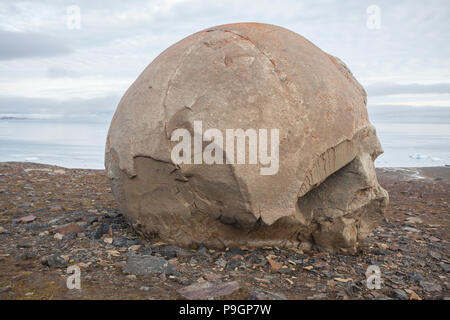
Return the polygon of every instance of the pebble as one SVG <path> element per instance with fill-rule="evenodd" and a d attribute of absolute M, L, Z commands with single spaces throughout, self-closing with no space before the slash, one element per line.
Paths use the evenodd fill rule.
<path fill-rule="evenodd" d="M 162 246 L 159 246 L 156 248 L 154 250 L 163 256 L 169 259 L 171 259 L 177 257 L 183 257 L 187 256 L 192 255 L 192 253 L 180 247 L 173 245 L 166 245 Z"/>
<path fill-rule="evenodd" d="M 112 245 L 116 246 L 117 247 L 130 247 L 137 244 L 135 240 L 131 240 L 126 237 L 121 236 L 121 237 L 114 238 Z"/>
<path fill-rule="evenodd" d="M 23 217 L 19 219 L 19 222 L 22 223 L 29 223 L 35 220 L 36 218 L 37 217 L 33 215 L 30 215 Z"/>
<path fill-rule="evenodd" d="M 74 223 L 71 223 L 64 225 L 55 229 L 55 232 L 65 235 L 67 235 L 73 233 L 79 233 L 83 232 L 83 230 L 78 224 Z"/>
<path fill-rule="evenodd" d="M 421 231 L 415 228 L 409 227 L 404 227 L 403 229 L 406 231 L 416 233 L 420 233 Z"/>
<path fill-rule="evenodd" d="M 410 293 L 410 298 L 408 299 L 413 300 L 422 300 L 422 298 L 416 293 L 412 290 L 408 289 L 405 289 L 405 290 L 409 295 Z"/>
<path fill-rule="evenodd" d="M 171 275 L 177 275 L 178 273 L 170 264 L 165 258 L 148 255 L 141 255 L 131 254 L 128 258 L 127 263 L 123 271 L 123 272 L 132 274 L 136 275 L 153 274 L 159 274 L 163 273 Z"/>
<path fill-rule="evenodd" d="M 422 281 L 427 279 L 421 274 L 417 272 L 411 271 L 412 272 L 408 273 L 408 278 L 416 282 Z"/>
<path fill-rule="evenodd" d="M 406 221 L 409 223 L 415 224 L 418 223 L 422 223 L 422 220 L 418 217 L 409 217 L 405 219 L 407 220 Z"/>
<path fill-rule="evenodd" d="M 249 291 L 249 300 L 287 300 L 287 298 L 284 294 L 272 292 L 264 290 L 255 289 Z"/>
<path fill-rule="evenodd" d="M 63 268 L 67 267 L 67 263 L 66 260 L 59 255 L 55 254 L 53 254 L 42 259 L 41 262 L 42 264 L 51 268 Z"/>
<path fill-rule="evenodd" d="M 440 265 L 443 270 L 448 273 L 449 271 L 450 273 L 450 264 L 445 263 L 441 263 Z"/>
<path fill-rule="evenodd" d="M 319 293 L 317 294 L 316 294 L 312 296 L 307 297 L 308 300 L 322 300 L 327 298 L 327 295 L 324 293 Z"/>
<path fill-rule="evenodd" d="M 92 225 L 93 223 L 98 221 L 98 217 L 92 217 L 89 219 L 88 220 L 86 224 L 88 226 Z"/>
<path fill-rule="evenodd" d="M 435 284 L 429 281 L 421 280 L 419 283 L 421 287 L 427 291 L 432 292 L 441 292 L 442 289 L 440 285 Z"/>
<path fill-rule="evenodd" d="M 60 233 L 57 233 L 54 235 L 54 239 L 61 240 L 64 238 L 64 235 Z"/>
<path fill-rule="evenodd" d="M 393 292 L 394 297 L 399 299 L 402 300 L 409 300 L 409 297 L 404 290 L 400 289 L 394 289 Z"/>
<path fill-rule="evenodd" d="M 215 263 L 216 265 L 220 267 L 225 268 L 226 264 L 227 266 L 227 261 L 225 259 L 221 258 L 219 258 Z"/>
<path fill-rule="evenodd" d="M 215 283 L 207 281 L 205 282 L 192 284 L 192 285 L 176 290 L 184 298 L 190 300 L 203 300 L 216 298 L 230 295 L 241 288 L 237 281 L 234 281 L 222 283 Z"/>
<path fill-rule="evenodd" d="M 109 226 L 104 224 L 103 224 L 99 226 L 91 233 L 91 239 L 99 239 L 105 234 L 109 232 Z"/>
<path fill-rule="evenodd" d="M 54 212 L 62 210 L 64 208 L 60 205 L 52 205 L 49 207 L 49 211 Z"/>
<path fill-rule="evenodd" d="M 283 264 L 282 264 L 271 259 L 268 259 L 268 261 L 271 267 L 272 272 L 276 273 L 277 272 L 283 267 Z"/>
<path fill-rule="evenodd" d="M 64 236 L 63 239 L 66 240 L 73 240 L 77 238 L 77 233 L 75 232 L 73 232 L 69 234 Z"/>
<path fill-rule="evenodd" d="M 116 250 L 106 250 L 106 253 L 109 255 L 116 257 L 120 256 L 120 252 Z"/>
<path fill-rule="evenodd" d="M 141 245 L 133 245 L 129 247 L 128 250 L 131 251 L 137 251 L 140 247 L 141 249 Z"/>

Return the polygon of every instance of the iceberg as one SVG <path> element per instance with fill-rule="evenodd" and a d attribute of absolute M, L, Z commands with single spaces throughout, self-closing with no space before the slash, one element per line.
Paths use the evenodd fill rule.
<path fill-rule="evenodd" d="M 422 159 L 426 159 L 430 158 L 430 156 L 421 154 L 419 153 L 417 153 L 409 156 L 410 158 L 419 160 Z"/>

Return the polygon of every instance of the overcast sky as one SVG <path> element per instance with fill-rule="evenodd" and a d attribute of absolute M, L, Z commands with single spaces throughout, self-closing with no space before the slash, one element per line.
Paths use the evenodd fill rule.
<path fill-rule="evenodd" d="M 167 47 L 194 32 L 217 25 L 236 22 L 261 22 L 279 25 L 299 33 L 327 52 L 340 58 L 347 64 L 355 76 L 365 87 L 369 95 L 369 105 L 450 106 L 450 1 L 360 1 L 336 1 L 260 0 L 256 1 L 232 0 L 223 1 L 177 0 L 123 1 L 72 0 L 14 1 L 1 0 L 0 8 L 0 115 L 26 113 L 30 114 L 51 113 L 82 114 L 103 112 L 111 115 L 123 93 L 150 62 Z M 80 25 L 77 29 L 76 12 L 80 10 Z"/>

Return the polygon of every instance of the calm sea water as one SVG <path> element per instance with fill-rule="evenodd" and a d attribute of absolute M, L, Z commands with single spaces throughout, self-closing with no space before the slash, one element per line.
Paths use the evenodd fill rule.
<path fill-rule="evenodd" d="M 104 151 L 107 132 L 109 125 L 107 121 L 76 123 L 59 120 L 23 119 L 16 119 L 12 120 L 0 120 L 0 161 L 25 161 L 57 165 L 70 168 L 83 168 L 104 169 Z"/>
<path fill-rule="evenodd" d="M 78 121 L 34 119 L 6 119 L 0 120 L 0 161 L 26 161 L 50 164 L 71 168 L 85 168 L 104 169 L 104 147 L 110 118 L 85 121 Z M 376 161 L 377 167 L 391 167 L 434 166 L 450 165 L 450 108 L 371 107 L 369 113 L 371 122 L 376 126 L 378 135 L 385 151 Z"/>
<path fill-rule="evenodd" d="M 450 165 L 450 107 L 389 107 L 369 107 L 369 117 L 371 121 L 376 127 L 378 136 L 384 149 L 384 154 L 380 155 L 375 162 L 377 167 L 406 167 L 429 166 L 437 166 Z"/>

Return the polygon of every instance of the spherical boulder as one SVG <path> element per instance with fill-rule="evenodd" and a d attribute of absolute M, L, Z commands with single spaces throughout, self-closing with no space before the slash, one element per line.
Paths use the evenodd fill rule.
<path fill-rule="evenodd" d="M 162 52 L 142 73 L 123 96 L 112 120 L 106 143 L 105 165 L 112 190 L 121 210 L 135 229 L 143 235 L 182 245 L 201 245 L 210 247 L 261 246 L 269 245 L 290 246 L 315 244 L 323 247 L 355 249 L 359 240 L 368 235 L 381 219 L 388 201 L 387 192 L 378 184 L 373 161 L 383 150 L 368 119 L 365 91 L 342 61 L 326 53 L 298 34 L 278 26 L 254 23 L 238 23 L 209 28 L 187 37 Z"/>

